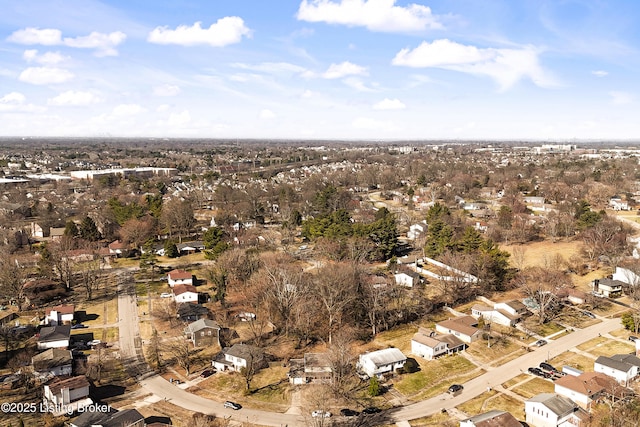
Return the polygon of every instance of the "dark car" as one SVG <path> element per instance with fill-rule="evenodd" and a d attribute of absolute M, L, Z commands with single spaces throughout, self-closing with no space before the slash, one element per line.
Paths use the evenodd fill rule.
<path fill-rule="evenodd" d="M 87 328 L 87 326 L 81 323 L 77 323 L 79 324 L 75 324 L 71 326 L 71 329 L 78 329 Z"/>
<path fill-rule="evenodd" d="M 224 403 L 224 407 L 226 408 L 230 408 L 234 410 L 238 410 L 242 408 L 243 407 L 239 404 L 231 401 L 227 401 Z"/>
<path fill-rule="evenodd" d="M 376 407 L 366 407 L 368 408 L 364 408 L 362 411 L 363 414 L 373 414 L 381 412 L 381 409 L 380 409 Z"/>
<path fill-rule="evenodd" d="M 360 415 L 358 414 L 360 413 L 352 409 L 344 408 L 340 410 L 340 415 L 341 415 L 345 417 L 352 417 Z"/>
<path fill-rule="evenodd" d="M 592 318 L 593 319 L 597 318 L 596 317 L 596 315 L 588 311 L 584 311 L 583 313 L 588 317 Z"/>
<path fill-rule="evenodd" d="M 453 384 L 448 388 L 448 392 L 451 393 L 455 393 L 463 390 L 463 386 L 459 384 Z"/>
<path fill-rule="evenodd" d="M 201 377 L 206 378 L 214 374 L 215 372 L 216 371 L 212 369 L 208 369 L 204 371 L 200 374 Z"/>
<path fill-rule="evenodd" d="M 636 342 L 639 338 L 635 336 L 629 336 L 628 340 L 631 341 L 635 342 L 635 340 Z"/>
<path fill-rule="evenodd" d="M 534 375 L 539 376 L 544 376 L 544 372 L 539 368 L 535 367 L 530 367 L 529 369 L 528 367 L 528 372 Z"/>
<path fill-rule="evenodd" d="M 539 367 L 543 370 L 551 372 L 557 372 L 557 369 L 548 363 L 544 362 L 543 362 L 539 364 Z"/>

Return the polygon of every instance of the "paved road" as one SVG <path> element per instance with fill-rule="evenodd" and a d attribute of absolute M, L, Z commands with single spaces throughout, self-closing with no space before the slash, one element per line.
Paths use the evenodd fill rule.
<path fill-rule="evenodd" d="M 129 374 L 133 376 L 137 376 L 149 371 L 149 368 L 144 358 L 142 350 L 142 342 L 139 330 L 139 321 L 137 305 L 137 300 L 132 276 L 126 272 L 119 272 L 117 277 L 118 283 L 118 312 L 119 334 L 119 352 L 121 361 Z"/>

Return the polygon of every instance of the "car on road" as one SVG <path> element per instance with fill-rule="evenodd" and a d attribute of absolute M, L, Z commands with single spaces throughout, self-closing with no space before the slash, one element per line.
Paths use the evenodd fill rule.
<path fill-rule="evenodd" d="M 160 294 L 160 297 L 163 298 L 169 298 L 173 297 L 173 294 L 171 293 L 164 292 Z"/>
<path fill-rule="evenodd" d="M 629 336 L 628 340 L 634 342 L 636 342 L 639 338 L 635 336 Z"/>
<path fill-rule="evenodd" d="M 367 407 L 362 410 L 362 414 L 373 414 L 381 412 L 381 409 L 380 409 L 376 407 Z"/>
<path fill-rule="evenodd" d="M 352 417 L 360 415 L 358 414 L 360 413 L 352 409 L 344 408 L 340 410 L 340 415 L 346 417 Z"/>
<path fill-rule="evenodd" d="M 448 392 L 451 393 L 455 393 L 463 390 L 463 386 L 459 384 L 453 384 L 448 388 Z"/>
<path fill-rule="evenodd" d="M 595 319 L 596 317 L 596 315 L 588 311 L 584 311 L 583 314 L 590 318 Z"/>
<path fill-rule="evenodd" d="M 231 401 L 226 401 L 223 406 L 226 408 L 230 408 L 234 410 L 238 410 L 242 408 L 243 407 L 239 404 Z"/>
<path fill-rule="evenodd" d="M 78 329 L 87 328 L 87 326 L 81 323 L 78 323 L 73 325 L 72 324 L 71 329 Z"/>
<path fill-rule="evenodd" d="M 549 342 L 545 341 L 547 340 L 541 339 L 534 343 L 534 346 L 540 347 L 545 345 Z"/>
<path fill-rule="evenodd" d="M 328 418 L 332 416 L 331 412 L 320 410 L 314 410 L 311 415 L 314 418 Z"/>
<path fill-rule="evenodd" d="M 206 378 L 212 375 L 216 372 L 214 369 L 205 369 L 200 375 L 200 377 Z"/>

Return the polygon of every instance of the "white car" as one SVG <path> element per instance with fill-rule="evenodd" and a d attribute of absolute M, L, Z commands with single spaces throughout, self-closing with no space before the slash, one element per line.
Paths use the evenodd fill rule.
<path fill-rule="evenodd" d="M 173 294 L 164 292 L 160 294 L 160 297 L 163 298 L 172 298 L 173 296 Z"/>
<path fill-rule="evenodd" d="M 315 410 L 311 414 L 313 418 L 328 418 L 332 416 L 331 412 L 319 410 Z"/>

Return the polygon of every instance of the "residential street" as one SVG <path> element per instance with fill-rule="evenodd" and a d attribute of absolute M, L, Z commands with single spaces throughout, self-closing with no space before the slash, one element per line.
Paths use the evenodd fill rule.
<path fill-rule="evenodd" d="M 386 420 L 394 422 L 409 420 L 431 415 L 444 409 L 448 410 L 485 392 L 488 387 L 500 389 L 500 384 L 526 371 L 528 367 L 535 366 L 546 360 L 549 356 L 553 357 L 597 336 L 621 328 L 620 319 L 613 318 L 569 334 L 503 365 L 492 369 L 486 373 L 464 384 L 464 391 L 456 397 L 446 394 L 442 394 L 427 400 L 404 407 L 390 410 L 384 414 Z M 252 422 L 260 425 L 280 427 L 308 426 L 310 419 L 308 414 L 299 415 L 291 414 L 274 413 L 244 408 L 238 411 L 224 408 L 221 402 L 227 399 L 222 395 L 219 403 L 190 393 L 173 385 L 158 375 L 144 376 L 138 378 L 140 384 L 148 392 L 186 409 L 227 418 L 242 422 Z M 138 376 L 146 371 L 141 347 L 135 294 L 125 291 L 133 286 L 119 283 L 119 308 L 121 357 L 131 361 L 130 370 L 137 371 Z"/>

